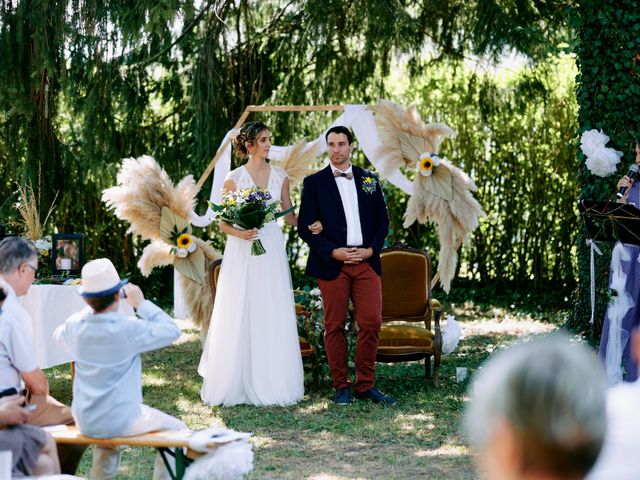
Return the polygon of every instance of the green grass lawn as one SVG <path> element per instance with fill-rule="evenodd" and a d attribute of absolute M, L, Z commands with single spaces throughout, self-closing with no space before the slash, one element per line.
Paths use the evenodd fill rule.
<path fill-rule="evenodd" d="M 202 403 L 199 396 L 201 380 L 196 371 L 201 349 L 196 329 L 186 329 L 178 343 L 171 347 L 143 356 L 145 403 L 182 418 L 193 429 L 220 426 L 253 433 L 254 471 L 248 478 L 327 479 L 399 479 L 412 478 L 475 479 L 471 455 L 461 436 L 459 426 L 468 383 L 456 383 L 455 367 L 466 367 L 471 371 L 475 371 L 491 352 L 523 336 L 536 335 L 555 329 L 562 319 L 562 313 L 525 312 L 487 304 L 465 302 L 461 304 L 444 304 L 444 313 L 453 313 L 462 324 L 464 337 L 453 355 L 443 357 L 440 388 L 436 388 L 423 377 L 423 364 L 418 362 L 402 364 L 379 364 L 377 372 L 377 387 L 399 399 L 398 405 L 390 407 L 361 402 L 348 406 L 335 406 L 331 401 L 333 393 L 328 379 L 324 377 L 319 386 L 313 386 L 309 377 L 304 400 L 295 406 L 272 408 L 241 406 L 231 408 L 209 407 Z M 151 449 L 132 448 L 124 450 L 119 479 L 151 479 L 155 452 Z M 53 396 L 66 403 L 71 401 L 71 385 L 69 367 L 61 366 L 47 371 Z M 84 475 L 89 471 L 92 451 L 87 450 L 77 474 Z"/>

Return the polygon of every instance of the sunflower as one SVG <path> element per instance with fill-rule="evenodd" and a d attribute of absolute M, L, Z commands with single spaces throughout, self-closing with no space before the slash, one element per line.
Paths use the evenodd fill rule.
<path fill-rule="evenodd" d="M 416 166 L 416 170 L 423 176 L 429 176 L 433 173 L 433 169 L 440 164 L 440 159 L 436 154 L 432 154 L 425 152 L 420 156 Z"/>
<path fill-rule="evenodd" d="M 185 233 L 183 233 L 177 238 L 176 243 L 179 248 L 188 249 L 192 243 L 192 239 L 190 235 Z"/>

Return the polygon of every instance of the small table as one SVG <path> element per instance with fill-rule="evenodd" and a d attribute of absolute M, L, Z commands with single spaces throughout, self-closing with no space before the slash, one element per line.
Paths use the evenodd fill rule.
<path fill-rule="evenodd" d="M 55 329 L 66 321 L 69 316 L 88 306 L 76 290 L 76 286 L 48 284 L 37 284 L 31 286 L 27 294 L 18 298 L 19 302 L 31 317 L 37 363 L 40 368 L 48 368 L 58 365 L 72 362 L 71 354 L 64 349 L 59 347 L 53 338 L 53 333 Z M 128 316 L 133 315 L 133 308 L 124 301 L 120 301 L 119 313 Z"/>

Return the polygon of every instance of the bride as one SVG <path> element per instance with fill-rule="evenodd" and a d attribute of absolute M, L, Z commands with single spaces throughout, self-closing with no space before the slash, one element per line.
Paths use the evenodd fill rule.
<path fill-rule="evenodd" d="M 227 237 L 210 326 L 198 370 L 203 379 L 201 397 L 206 404 L 231 406 L 239 404 L 266 405 L 291 405 L 302 399 L 304 392 L 302 363 L 299 345 L 290 271 L 284 245 L 284 238 L 279 226 L 274 220 L 261 229 L 241 230 L 222 221 L 218 224 Z M 236 152 L 249 157 L 246 164 L 230 172 L 226 177 L 223 189 L 227 191 L 244 190 L 255 186 L 269 191 L 274 201 L 280 201 L 283 211 L 292 206 L 287 175 L 283 169 L 267 164 L 267 156 L 271 146 L 269 129 L 261 122 L 249 122 L 243 125 L 233 143 Z M 259 236 L 267 253 L 257 256 L 251 256 L 251 241 Z M 290 213 L 284 219 L 292 226 L 297 226 L 297 215 Z M 307 228 L 318 234 L 322 228 L 318 221 Z"/>

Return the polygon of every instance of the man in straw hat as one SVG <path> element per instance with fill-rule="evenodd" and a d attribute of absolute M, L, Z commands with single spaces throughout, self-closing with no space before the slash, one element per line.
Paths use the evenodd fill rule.
<path fill-rule="evenodd" d="M 182 430 L 188 428 L 182 421 L 151 407 L 144 405 L 142 401 L 141 368 L 141 353 L 158 349 L 169 345 L 180 336 L 180 329 L 170 317 L 157 306 L 145 298 L 140 288 L 121 279 L 110 260 L 102 258 L 87 263 L 82 270 L 82 285 L 77 289 L 89 307 L 72 316 L 54 332 L 54 338 L 71 352 L 76 366 L 73 393 L 72 412 L 79 430 L 85 435 L 100 438 L 108 438 L 116 436 L 130 436 L 158 430 Z M 91 479 L 114 479 L 119 468 L 120 455 L 119 448 L 97 446 L 94 452 Z M 122 316 L 118 312 L 118 303 L 122 296 L 137 312 L 139 318 Z M 153 478 L 170 478 L 161 457 L 157 456 Z"/>

